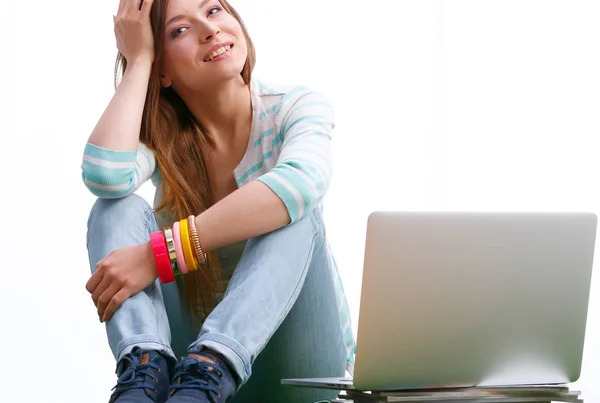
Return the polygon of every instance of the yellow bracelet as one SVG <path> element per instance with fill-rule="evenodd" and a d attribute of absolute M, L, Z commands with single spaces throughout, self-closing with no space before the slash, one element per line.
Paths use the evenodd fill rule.
<path fill-rule="evenodd" d="M 188 222 L 187 218 L 180 221 L 180 227 L 181 241 L 185 259 L 189 271 L 194 271 L 198 269 L 198 263 L 194 256 L 190 240 Z"/>

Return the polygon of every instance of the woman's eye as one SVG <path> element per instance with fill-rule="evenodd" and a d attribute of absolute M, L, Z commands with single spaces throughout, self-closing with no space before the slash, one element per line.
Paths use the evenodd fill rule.
<path fill-rule="evenodd" d="M 172 36 L 174 38 L 183 33 L 188 28 L 184 27 L 179 27 L 173 31 Z"/>
<path fill-rule="evenodd" d="M 211 8 L 208 12 L 208 14 L 209 16 L 215 14 L 221 10 L 221 8 L 217 6 L 215 6 Z"/>

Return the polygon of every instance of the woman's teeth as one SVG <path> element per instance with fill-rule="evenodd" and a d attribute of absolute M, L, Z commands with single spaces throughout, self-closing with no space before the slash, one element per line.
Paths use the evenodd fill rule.
<path fill-rule="evenodd" d="M 206 61 L 208 62 L 228 51 L 232 48 L 230 47 L 232 46 L 228 45 L 220 48 L 213 52 Z"/>

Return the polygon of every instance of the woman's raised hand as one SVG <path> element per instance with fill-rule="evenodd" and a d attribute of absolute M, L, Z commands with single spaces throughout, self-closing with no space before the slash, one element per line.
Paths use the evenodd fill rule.
<path fill-rule="evenodd" d="M 114 19 L 114 29 L 118 48 L 125 58 L 128 64 L 134 64 L 138 62 L 147 62 L 152 63 L 155 57 L 154 44 L 154 40 L 151 23 L 150 16 L 153 0 L 120 0 L 118 12 Z"/>

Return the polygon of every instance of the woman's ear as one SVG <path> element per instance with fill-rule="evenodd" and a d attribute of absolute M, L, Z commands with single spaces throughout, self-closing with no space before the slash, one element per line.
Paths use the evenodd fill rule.
<path fill-rule="evenodd" d="M 172 80 L 165 74 L 161 72 L 160 75 L 160 83 L 163 88 L 169 88 L 172 84 Z"/>

